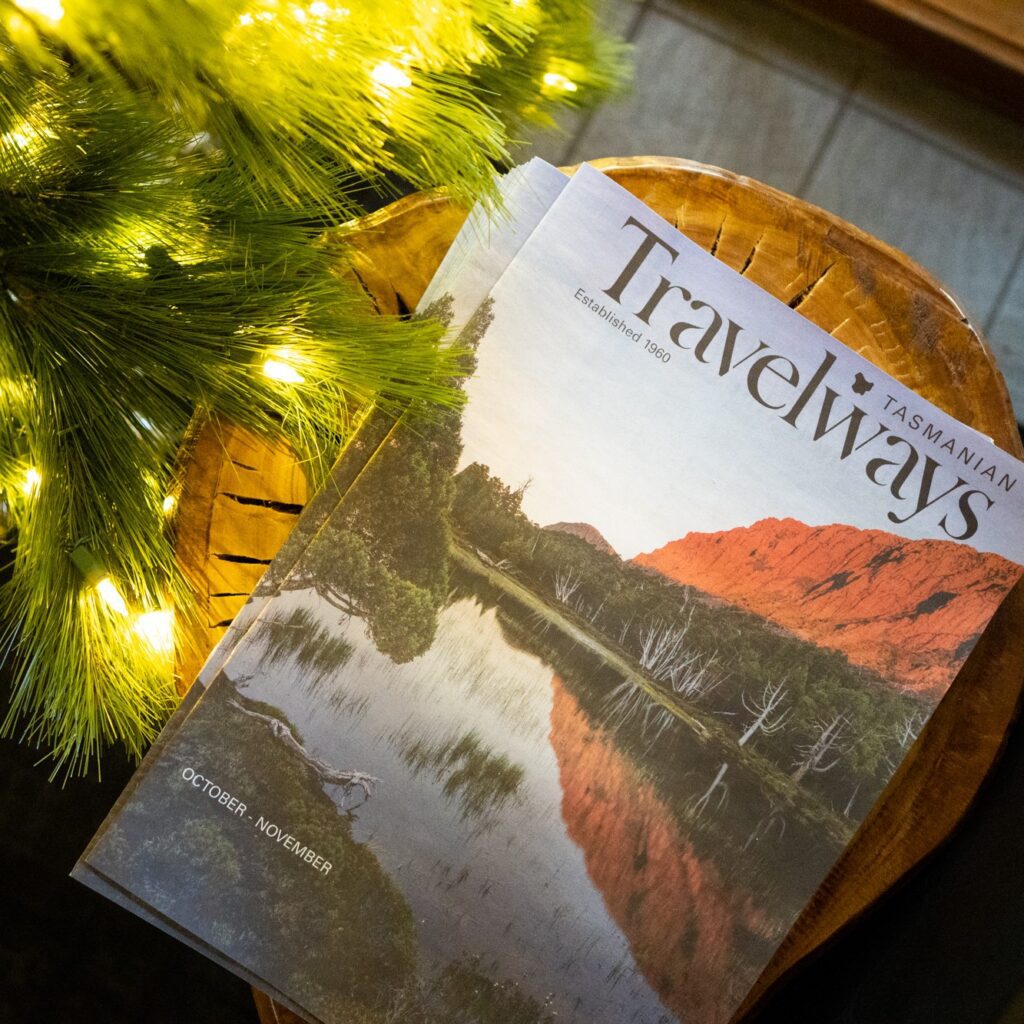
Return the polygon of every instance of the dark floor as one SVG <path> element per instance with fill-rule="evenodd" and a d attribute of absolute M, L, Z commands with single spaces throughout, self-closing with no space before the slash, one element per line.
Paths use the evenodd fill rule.
<path fill-rule="evenodd" d="M 33 752 L 6 739 L 0 742 L 0 870 L 4 908 L 0 923 L 0 1024 L 72 1024 L 103 1021 L 107 1024 L 254 1024 L 256 1017 L 250 990 L 244 983 L 152 927 L 72 881 L 67 874 L 132 773 L 132 768 L 122 757 L 107 757 L 102 780 L 74 780 L 64 788 L 48 781 L 46 767 L 36 766 Z"/>

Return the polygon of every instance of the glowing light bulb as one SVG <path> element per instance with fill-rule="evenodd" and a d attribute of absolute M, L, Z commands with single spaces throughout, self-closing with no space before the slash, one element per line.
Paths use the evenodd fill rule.
<path fill-rule="evenodd" d="M 42 481 L 42 476 L 38 469 L 34 467 L 29 467 L 26 471 L 21 486 L 24 495 L 31 496 L 35 495 L 38 491 Z"/>
<path fill-rule="evenodd" d="M 378 88 L 377 92 L 384 92 L 394 89 L 403 89 L 411 86 L 412 80 L 404 70 L 396 64 L 390 61 L 382 61 L 372 69 L 371 76 Z"/>
<path fill-rule="evenodd" d="M 162 510 L 165 515 L 170 515 L 175 509 L 178 500 L 172 495 L 168 495 L 164 497 L 162 504 Z"/>
<path fill-rule="evenodd" d="M 557 71 L 549 71 L 544 77 L 544 84 L 550 89 L 559 89 L 563 92 L 574 92 L 581 87 L 574 82 Z"/>
<path fill-rule="evenodd" d="M 27 150 L 37 145 L 40 137 L 35 128 L 27 122 L 22 122 L 3 135 L 2 139 L 5 144 L 14 146 L 19 149 Z"/>
<path fill-rule="evenodd" d="M 105 575 L 96 582 L 95 588 L 105 604 L 112 610 L 123 616 L 128 615 L 128 609 L 125 601 L 112 579 Z"/>
<path fill-rule="evenodd" d="M 174 650 L 174 613 L 169 610 L 156 610 L 140 614 L 135 620 L 133 626 L 133 632 L 158 654 L 171 654 Z"/>
<path fill-rule="evenodd" d="M 59 22 L 65 13 L 60 0 L 15 0 L 15 5 L 27 14 L 40 16 L 52 22 Z"/>
<path fill-rule="evenodd" d="M 577 84 L 561 73 L 552 71 L 544 74 L 543 79 L 543 83 L 546 88 L 566 92 L 576 92 L 578 88 Z"/>
<path fill-rule="evenodd" d="M 279 349 L 275 358 L 269 358 L 264 361 L 263 368 L 264 375 L 274 380 L 286 383 L 297 384 L 303 383 L 305 379 L 292 364 L 293 356 L 289 349 Z"/>

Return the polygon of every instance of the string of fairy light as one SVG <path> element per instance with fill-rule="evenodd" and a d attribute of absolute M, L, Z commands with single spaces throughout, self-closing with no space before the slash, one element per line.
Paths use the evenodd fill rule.
<path fill-rule="evenodd" d="M 170 657 L 175 651 L 175 618 L 173 609 L 163 608 L 132 610 L 113 577 L 86 546 L 80 545 L 72 551 L 70 557 L 81 573 L 86 593 L 95 595 L 110 612 L 126 620 L 132 633 L 149 647 L 155 655 Z M 300 372 L 301 356 L 289 348 L 277 348 L 263 360 L 262 373 L 268 378 L 287 386 L 305 383 L 305 376 Z M 36 499 L 44 485 L 44 475 L 37 466 L 28 465 L 22 474 L 20 486 L 21 493 L 28 500 Z M 177 511 L 178 499 L 174 494 L 167 493 L 161 501 L 161 511 L 169 518 Z"/>
<path fill-rule="evenodd" d="M 273 23 L 278 17 L 277 8 L 296 22 L 304 24 L 311 22 L 323 24 L 342 20 L 352 14 L 348 8 L 316 0 L 305 6 L 297 4 L 280 5 L 274 0 L 261 9 L 242 13 L 238 19 L 238 26 L 243 29 L 263 23 Z M 417 61 L 417 54 L 411 51 L 404 51 L 395 58 L 382 60 L 375 64 L 369 73 L 377 93 L 385 97 L 413 86 L 413 81 L 407 69 Z M 542 76 L 542 89 L 545 94 L 578 92 L 578 85 L 566 72 L 570 70 L 571 62 L 553 60 Z M 51 25 L 56 25 L 63 19 L 65 12 L 61 0 L 14 0 L 15 6 L 34 18 L 39 18 Z M 536 0 L 511 0 L 512 7 L 525 9 Z M 312 28 L 314 36 L 322 40 L 322 31 Z M 332 51 L 328 51 L 328 56 L 334 55 Z"/>
<path fill-rule="evenodd" d="M 175 621 L 173 609 L 168 607 L 146 608 L 131 607 L 117 581 L 88 548 L 80 544 L 70 554 L 84 581 L 84 595 L 88 600 L 95 596 L 110 614 L 124 620 L 130 633 L 147 645 L 155 655 L 169 659 L 175 651 Z M 319 0 L 304 5 L 279 3 L 268 0 L 263 5 L 239 15 L 236 30 L 247 31 L 281 17 L 308 25 L 316 38 L 323 40 L 322 26 L 345 19 L 352 13 L 345 7 Z M 368 71 L 374 93 L 384 100 L 394 101 L 400 93 L 413 87 L 412 71 L 425 66 L 423 56 L 414 49 L 402 49 L 375 63 Z M 262 362 L 262 374 L 284 387 L 304 384 L 303 356 L 291 348 L 273 348 Z M 55 26 L 66 16 L 62 0 L 14 0 L 15 6 L 34 21 Z M 568 73 L 573 64 L 564 61 L 551 63 L 541 78 L 541 90 L 545 95 L 575 93 L 578 87 Z M 43 468 L 26 464 L 20 480 L 20 491 L 26 501 L 35 501 L 48 483 Z M 38 133 L 43 130 L 27 122 L 8 131 L 2 141 L 24 151 L 30 151 L 41 139 Z M 165 494 L 161 501 L 162 512 L 168 520 L 176 513 L 178 501 L 174 494 Z M 510 0 L 513 7 L 527 9 L 536 0 Z"/>

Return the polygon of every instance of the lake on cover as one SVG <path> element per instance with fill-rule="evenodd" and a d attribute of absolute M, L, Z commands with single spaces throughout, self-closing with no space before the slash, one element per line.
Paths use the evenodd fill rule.
<path fill-rule="evenodd" d="M 326 676 L 303 670 L 293 657 L 260 666 L 261 643 L 240 650 L 227 669 L 243 695 L 278 707 L 296 728 L 307 751 L 340 770 L 362 771 L 381 780 L 370 798 L 358 806 L 338 787 L 324 786 L 352 823 L 352 838 L 368 847 L 412 910 L 425 974 L 464 956 L 477 957 L 492 979 L 510 980 L 559 1021 L 600 1024 L 727 1021 L 837 851 L 782 815 L 753 780 L 677 728 L 653 736 L 633 719 L 618 722 L 609 699 L 617 678 L 590 654 L 549 636 L 521 610 L 462 579 L 455 598 L 444 610 L 430 651 L 399 666 L 368 641 L 362 619 L 345 617 L 310 590 L 285 593 L 272 602 L 271 614 L 279 619 L 303 607 L 353 647 L 346 663 Z"/>

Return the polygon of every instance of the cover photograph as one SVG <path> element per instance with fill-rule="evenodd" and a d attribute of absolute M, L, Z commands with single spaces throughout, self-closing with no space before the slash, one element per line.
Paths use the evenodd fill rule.
<path fill-rule="evenodd" d="M 1024 564 L 1020 463 L 926 402 L 703 251 L 598 171 L 584 165 L 534 219 L 471 300 L 464 267 L 444 277 L 428 296 L 428 311 L 452 322 L 466 352 L 465 407 L 379 431 L 332 510 L 266 578 L 241 634 L 219 654 L 203 692 L 176 722 L 75 868 L 76 877 L 206 950 L 310 1019 L 328 1024 L 555 1024 L 725 1024 L 896 769 Z"/>

